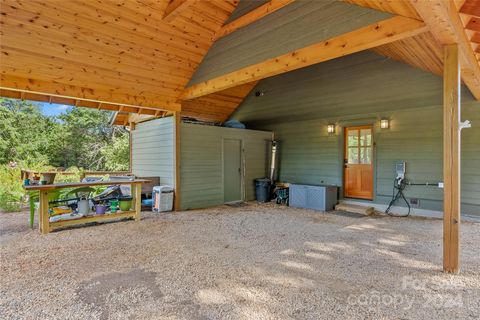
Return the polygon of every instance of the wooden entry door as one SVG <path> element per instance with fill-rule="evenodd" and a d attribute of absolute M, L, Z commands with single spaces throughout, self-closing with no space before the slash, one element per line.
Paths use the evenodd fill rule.
<path fill-rule="evenodd" d="M 344 197 L 373 200 L 373 130 L 372 126 L 357 126 L 355 127 L 349 127 L 345 128 L 345 140 L 344 163 Z"/>
<path fill-rule="evenodd" d="M 241 140 L 235 139 L 225 139 L 224 143 L 224 202 L 226 203 L 238 201 L 242 201 L 242 169 Z"/>

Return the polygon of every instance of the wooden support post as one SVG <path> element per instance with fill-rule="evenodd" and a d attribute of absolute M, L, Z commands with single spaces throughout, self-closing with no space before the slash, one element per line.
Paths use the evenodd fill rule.
<path fill-rule="evenodd" d="M 175 112 L 174 114 L 175 124 L 174 122 L 175 128 L 175 156 L 174 165 L 175 183 L 174 206 L 174 211 L 179 211 L 181 207 L 180 202 L 181 185 L 180 168 L 180 157 L 181 152 L 180 145 L 181 123 L 181 116 L 180 112 Z"/>
<path fill-rule="evenodd" d="M 39 211 L 39 221 L 40 221 L 39 225 L 40 231 L 42 234 L 46 234 L 50 232 L 49 223 L 49 216 L 48 211 L 49 207 L 48 192 L 47 190 L 40 190 L 40 195 L 39 202 L 40 206 Z"/>
<path fill-rule="evenodd" d="M 132 195 L 134 195 L 134 202 L 135 218 L 134 216 L 135 221 L 140 221 L 141 213 L 141 194 L 142 184 L 140 183 L 136 183 L 138 184 L 132 184 Z"/>
<path fill-rule="evenodd" d="M 461 204 L 460 189 L 460 112 L 461 108 L 460 103 L 460 73 L 459 52 L 457 44 L 452 44 L 444 46 L 444 102 L 443 163 L 444 189 L 444 234 L 443 245 L 444 249 L 443 260 L 443 266 L 444 272 L 455 273 L 459 273 L 459 237 Z"/>
<path fill-rule="evenodd" d="M 135 123 L 131 122 L 130 124 L 129 137 L 129 172 L 132 173 L 132 140 L 133 130 L 135 130 Z"/>

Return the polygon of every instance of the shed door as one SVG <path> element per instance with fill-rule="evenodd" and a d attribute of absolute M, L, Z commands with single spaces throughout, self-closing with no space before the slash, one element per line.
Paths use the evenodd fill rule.
<path fill-rule="evenodd" d="M 358 127 L 351 127 L 345 128 L 345 141 L 344 192 L 345 197 L 373 200 L 373 145 L 372 126 L 360 126 Z"/>
<path fill-rule="evenodd" d="M 235 139 L 224 139 L 224 158 L 224 201 L 225 203 L 237 201 L 242 201 L 242 194 L 241 190 L 242 182 L 242 168 L 241 145 L 241 140 Z"/>

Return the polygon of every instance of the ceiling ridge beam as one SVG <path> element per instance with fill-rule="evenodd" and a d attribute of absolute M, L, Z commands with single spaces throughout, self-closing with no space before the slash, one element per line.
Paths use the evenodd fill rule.
<path fill-rule="evenodd" d="M 181 96 L 181 100 L 188 100 L 233 87 L 250 82 L 259 80 L 343 56 L 379 46 L 388 43 L 420 34 L 429 30 L 423 22 L 415 19 L 400 16 L 396 16 L 338 36 L 291 52 L 256 64 L 251 65 L 229 73 L 191 86 L 185 90 Z"/>
<path fill-rule="evenodd" d="M 217 40 L 237 30 L 257 21 L 274 12 L 295 1 L 296 0 L 272 0 L 260 6 L 233 21 L 224 25 L 215 35 L 214 39 Z"/>
<path fill-rule="evenodd" d="M 410 0 L 413 5 L 439 43 L 443 45 L 447 45 L 457 43 L 461 52 L 461 71 L 462 79 L 470 90 L 473 96 L 480 101 L 480 67 L 470 42 L 466 33 L 459 13 L 454 1 L 438 0 L 432 0 L 428 1 L 420 0 Z"/>

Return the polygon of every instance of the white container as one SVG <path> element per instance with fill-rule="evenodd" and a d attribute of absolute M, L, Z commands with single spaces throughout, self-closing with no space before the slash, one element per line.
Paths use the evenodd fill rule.
<path fill-rule="evenodd" d="M 152 198 L 153 198 L 152 209 L 155 212 L 163 212 L 172 211 L 173 207 L 174 192 L 174 188 L 170 186 L 166 185 L 158 186 L 153 187 Z"/>
<path fill-rule="evenodd" d="M 90 210 L 89 209 L 89 201 L 86 199 L 82 199 L 78 201 L 77 206 L 78 213 L 82 215 L 88 215 Z"/>

